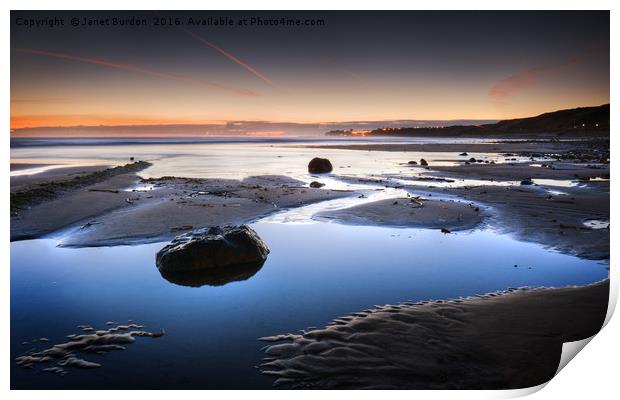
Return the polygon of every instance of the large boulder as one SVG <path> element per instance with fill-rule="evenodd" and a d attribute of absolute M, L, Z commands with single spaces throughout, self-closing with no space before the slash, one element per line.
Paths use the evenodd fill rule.
<path fill-rule="evenodd" d="M 311 173 L 327 173 L 332 171 L 333 169 L 331 162 L 325 158 L 320 158 L 316 157 L 311 160 L 308 165 L 308 171 Z"/>
<path fill-rule="evenodd" d="M 207 280 L 210 271 L 217 275 L 216 281 L 220 281 L 229 269 L 234 277 L 244 276 L 244 273 L 239 274 L 239 270 L 257 271 L 265 261 L 269 252 L 268 248 L 255 231 L 245 225 L 236 227 L 232 226 L 203 228 L 175 237 L 172 242 L 158 252 L 156 258 L 156 264 L 159 270 L 166 279 L 181 274 L 186 277 L 197 272 L 202 276 L 201 280 Z"/>

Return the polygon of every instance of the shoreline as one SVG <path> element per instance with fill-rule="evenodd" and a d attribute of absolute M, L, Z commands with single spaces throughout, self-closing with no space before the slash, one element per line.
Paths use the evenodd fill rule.
<path fill-rule="evenodd" d="M 586 139 L 577 141 L 538 141 L 534 142 L 530 141 L 502 141 L 479 143 L 376 143 L 340 144 L 305 145 L 302 147 L 321 149 L 332 149 L 366 151 L 409 152 L 447 152 L 504 153 L 508 152 L 517 153 L 556 153 L 567 152 L 573 149 L 581 149 L 586 150 L 594 146 L 609 147 L 609 139 Z"/>
<path fill-rule="evenodd" d="M 543 167 L 535 159 L 521 163 L 461 163 L 454 166 L 436 166 L 428 156 L 429 166 L 403 165 L 407 158 L 388 161 L 403 168 L 400 174 L 374 173 L 352 176 L 335 173 L 325 176 L 307 175 L 309 179 L 339 181 L 332 187 L 341 188 L 340 183 L 350 183 L 355 189 L 330 189 L 282 175 L 250 176 L 244 179 L 163 177 L 140 178 L 142 168 L 77 167 L 68 174 L 54 170 L 24 178 L 11 178 L 11 196 L 18 194 L 26 199 L 11 217 L 11 241 L 35 238 L 63 230 L 58 247 L 86 247 L 132 245 L 164 241 L 201 227 L 245 224 L 278 212 L 333 200 L 332 207 L 308 207 L 308 218 L 342 224 L 379 227 L 439 229 L 445 234 L 468 234 L 467 230 L 489 229 L 585 259 L 609 260 L 609 228 L 598 229 L 586 225 L 587 220 L 609 220 L 609 181 L 603 178 L 609 171 L 607 163 L 588 166 L 598 153 L 591 148 L 577 149 L 565 146 L 561 157 Z M 389 389 L 396 388 L 435 389 L 442 388 L 481 389 L 534 386 L 551 378 L 559 360 L 562 341 L 577 340 L 597 332 L 605 315 L 609 280 L 579 287 L 519 289 L 466 298 L 386 305 L 337 318 L 324 328 L 307 332 L 266 337 L 265 359 L 260 371 L 276 377 L 276 384 L 284 387 Z M 182 280 L 163 278 L 180 285 L 201 286 L 195 276 Z M 257 271 L 241 271 L 233 280 L 249 279 Z M 558 188 L 536 179 L 568 184 Z M 225 281 L 217 278 L 209 282 L 217 286 Z M 461 161 L 470 157 L 453 154 Z"/>
<path fill-rule="evenodd" d="M 584 258 L 605 260 L 609 258 L 609 229 L 593 229 L 587 221 L 609 221 L 609 181 L 601 178 L 609 177 L 608 164 L 590 165 L 588 161 L 605 153 L 605 149 L 582 143 L 575 148 L 573 144 L 550 142 L 550 146 L 561 146 L 566 157 L 591 157 L 582 163 L 552 160 L 534 167 L 534 162 L 496 164 L 486 163 L 461 163 L 455 166 L 437 166 L 429 159 L 429 166 L 407 165 L 399 177 L 373 174 L 365 178 L 331 174 L 330 178 L 359 185 L 360 181 L 371 189 L 401 188 L 427 207 L 413 209 L 411 204 L 396 197 L 371 204 L 365 203 L 315 214 L 317 219 L 352 224 L 456 230 L 473 228 L 483 224 L 516 236 L 520 240 L 534 242 Z M 162 241 L 204 226 L 250 223 L 278 211 L 345 197 L 365 197 L 361 188 L 349 191 L 308 187 L 307 183 L 282 175 L 250 177 L 242 180 L 210 178 L 206 179 L 171 177 L 140 179 L 139 172 L 151 164 L 142 162 L 114 168 L 75 167 L 67 171 L 52 170 L 28 178 L 16 177 L 11 179 L 12 216 L 11 221 L 11 240 L 32 239 L 69 227 L 75 227 L 60 245 L 70 247 L 123 245 Z M 523 146 L 523 143 L 481 144 L 453 144 L 421 144 L 371 145 L 380 149 L 405 146 L 435 150 L 437 146 L 461 150 L 465 146 Z M 555 187 L 547 185 L 544 179 L 564 184 L 576 181 L 585 187 Z M 459 179 L 472 180 L 475 185 L 457 184 Z M 518 185 L 522 179 L 533 179 L 530 185 Z M 14 206 L 14 199 L 23 201 L 22 207 Z M 460 162 L 469 157 L 453 154 Z M 497 186 L 506 181 L 510 186 Z"/>

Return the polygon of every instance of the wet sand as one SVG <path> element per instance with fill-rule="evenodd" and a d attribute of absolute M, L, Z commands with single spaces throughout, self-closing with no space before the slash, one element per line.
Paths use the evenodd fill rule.
<path fill-rule="evenodd" d="M 573 141 L 569 142 L 547 141 L 522 141 L 506 142 L 498 141 L 493 143 L 423 143 L 363 144 L 308 145 L 304 147 L 315 148 L 340 149 L 347 150 L 404 152 L 453 152 L 458 153 L 465 152 L 488 153 L 561 153 L 576 149 L 588 149 L 592 148 L 593 144 L 599 145 L 599 141 Z"/>
<path fill-rule="evenodd" d="M 562 188 L 554 188 L 562 193 L 551 193 L 548 188 L 533 185 L 525 186 L 480 186 L 456 188 L 432 188 L 412 187 L 412 190 L 428 194 L 437 194 L 458 196 L 458 198 L 473 201 L 483 207 L 489 207 L 490 216 L 488 220 L 489 224 L 500 231 L 513 234 L 520 240 L 539 243 L 559 251 L 584 258 L 606 260 L 610 254 L 610 236 L 609 228 L 593 229 L 587 226 L 586 222 L 592 220 L 610 221 L 609 182 L 596 183 L 597 188 L 582 187 Z"/>
<path fill-rule="evenodd" d="M 422 171 L 423 175 L 428 176 L 468 179 L 477 179 L 497 181 L 515 181 L 519 182 L 528 178 L 534 179 L 579 180 L 587 181 L 593 178 L 604 178 L 609 179 L 609 169 L 598 166 L 559 162 L 533 163 L 495 164 L 468 164 L 453 166 L 432 166 L 430 171 L 426 170 Z M 545 165 L 544 167 L 536 166 L 536 164 Z"/>
<path fill-rule="evenodd" d="M 107 322 L 107 329 L 95 330 L 89 325 L 82 325 L 78 327 L 82 330 L 82 334 L 70 334 L 66 336 L 68 341 L 56 344 L 42 350 L 35 350 L 42 343 L 46 343 L 50 340 L 43 338 L 21 344 L 24 345 L 35 346 L 35 348 L 17 357 L 15 361 L 21 368 L 32 369 L 39 367 L 41 371 L 64 375 L 68 373 L 67 368 L 92 369 L 102 367 L 100 363 L 89 361 L 83 358 L 83 355 L 101 355 L 114 351 L 124 351 L 127 345 L 134 343 L 136 337 L 142 337 L 159 338 L 165 335 L 164 330 L 157 332 L 150 332 L 142 330 L 145 326 L 132 323 L 121 325 L 114 322 Z"/>
<path fill-rule="evenodd" d="M 11 163 L 10 166 L 10 171 L 17 171 L 34 168 L 49 166 L 51 164 L 33 163 Z"/>
<path fill-rule="evenodd" d="M 437 229 L 443 229 L 447 234 L 454 230 L 472 229 L 482 222 L 483 216 L 479 208 L 469 203 L 447 200 L 434 200 L 409 197 L 382 200 L 339 210 L 335 210 L 318 213 L 314 217 L 318 219 L 327 219 L 341 223 L 401 227 L 411 227 Z"/>
<path fill-rule="evenodd" d="M 277 384 L 294 387 L 341 388 L 515 388 L 537 385 L 551 378 L 558 364 L 562 342 L 585 338 L 597 332 L 604 318 L 607 302 L 608 282 L 577 288 L 521 290 L 471 299 L 417 304 L 406 303 L 368 310 L 335 320 L 331 326 L 302 334 L 270 337 L 265 340 L 287 342 L 268 346 L 262 370 L 277 377 Z M 609 176 L 604 154 L 586 144 L 515 143 L 419 145 L 415 144 L 365 145 L 368 150 L 407 151 L 454 151 L 458 166 L 409 167 L 398 182 L 390 181 L 394 176 L 348 177 L 331 174 L 331 178 L 367 184 L 369 189 L 396 186 L 410 192 L 409 197 L 398 197 L 315 214 L 315 218 L 350 224 L 442 229 L 446 232 L 477 228 L 482 223 L 520 238 L 585 258 L 605 260 L 609 259 L 609 228 L 595 229 L 585 223 L 592 220 L 609 220 L 609 181 L 589 179 Z M 308 184 L 282 175 L 256 176 L 241 180 L 170 177 L 140 179 L 141 166 L 110 170 L 99 167 L 53 170 L 11 180 L 11 240 L 34 238 L 71 227 L 59 245 L 68 247 L 125 245 L 166 240 L 199 227 L 248 223 L 280 210 L 338 198 L 360 196 L 362 191 L 309 188 Z M 545 167 L 529 165 L 537 161 L 508 164 L 465 164 L 462 152 L 515 152 L 563 153 Z M 528 185 L 493 186 L 497 182 L 515 183 L 527 178 L 579 181 L 584 187 L 559 187 L 532 184 Z M 455 187 L 438 187 L 455 179 L 487 180 L 490 184 Z M 206 283 L 182 280 L 177 283 L 200 286 Z M 244 279 L 254 273 L 242 271 L 235 280 Z M 433 178 L 429 186 L 415 181 Z"/>
<path fill-rule="evenodd" d="M 127 170 L 95 184 L 65 188 L 65 181 L 45 178 L 44 188 L 61 186 L 61 190 L 40 194 L 41 182 L 30 185 L 18 185 L 15 193 L 28 200 L 11 217 L 11 240 L 36 238 L 70 226 L 81 225 L 63 240 L 60 245 L 70 247 L 131 244 L 165 240 L 198 227 L 247 223 L 269 214 L 286 208 L 303 206 L 315 202 L 354 195 L 352 191 L 332 190 L 308 187 L 305 183 L 283 176 L 268 176 L 250 177 L 243 180 L 205 179 L 166 177 L 143 180 L 139 178 L 139 171 Z"/>
<path fill-rule="evenodd" d="M 287 388 L 346 389 L 512 389 L 529 387 L 545 383 L 554 376 L 560 360 L 562 343 L 584 339 L 597 333 L 605 320 L 609 291 L 609 280 L 591 285 L 554 289 L 517 290 L 464 299 L 383 306 L 335 319 L 329 326 L 298 334 L 288 334 L 261 338 L 273 344 L 266 347 L 261 372 L 274 376 L 276 385 Z"/>

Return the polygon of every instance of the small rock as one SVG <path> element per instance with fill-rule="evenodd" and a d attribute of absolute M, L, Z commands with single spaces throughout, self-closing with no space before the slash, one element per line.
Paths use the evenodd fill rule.
<path fill-rule="evenodd" d="M 312 181 L 309 186 L 313 188 L 320 188 L 326 185 L 317 181 Z"/>
<path fill-rule="evenodd" d="M 458 155 L 462 156 L 466 156 L 469 154 L 467 152 L 463 152 Z"/>
<path fill-rule="evenodd" d="M 532 185 L 533 183 L 532 179 L 530 178 L 526 178 L 519 183 L 522 185 Z"/>
<path fill-rule="evenodd" d="M 428 164 L 426 160 L 422 158 L 420 161 L 420 165 L 423 166 L 427 166 Z"/>
<path fill-rule="evenodd" d="M 415 161 L 409 161 L 408 164 L 411 165 L 416 165 L 419 164 Z"/>
<path fill-rule="evenodd" d="M 441 233 L 448 234 L 452 232 L 449 229 L 445 228 L 441 228 Z"/>

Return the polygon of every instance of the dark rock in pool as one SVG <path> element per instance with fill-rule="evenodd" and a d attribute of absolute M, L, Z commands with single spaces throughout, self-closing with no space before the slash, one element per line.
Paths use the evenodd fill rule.
<path fill-rule="evenodd" d="M 312 181 L 309 186 L 313 188 L 320 188 L 326 185 L 317 181 Z"/>
<path fill-rule="evenodd" d="M 157 253 L 156 264 L 163 277 L 175 283 L 199 286 L 206 284 L 221 285 L 234 280 L 241 280 L 249 278 L 259 270 L 269 254 L 269 249 L 254 230 L 245 225 L 235 227 L 231 226 L 203 228 L 175 237 L 170 244 L 166 246 Z"/>
<path fill-rule="evenodd" d="M 331 162 L 325 158 L 320 158 L 316 157 L 311 160 L 308 165 L 308 171 L 311 173 L 327 173 L 332 171 L 333 169 Z"/>
<path fill-rule="evenodd" d="M 421 159 L 420 161 L 420 165 L 423 166 L 427 166 L 428 164 L 426 160 L 425 159 Z"/>

